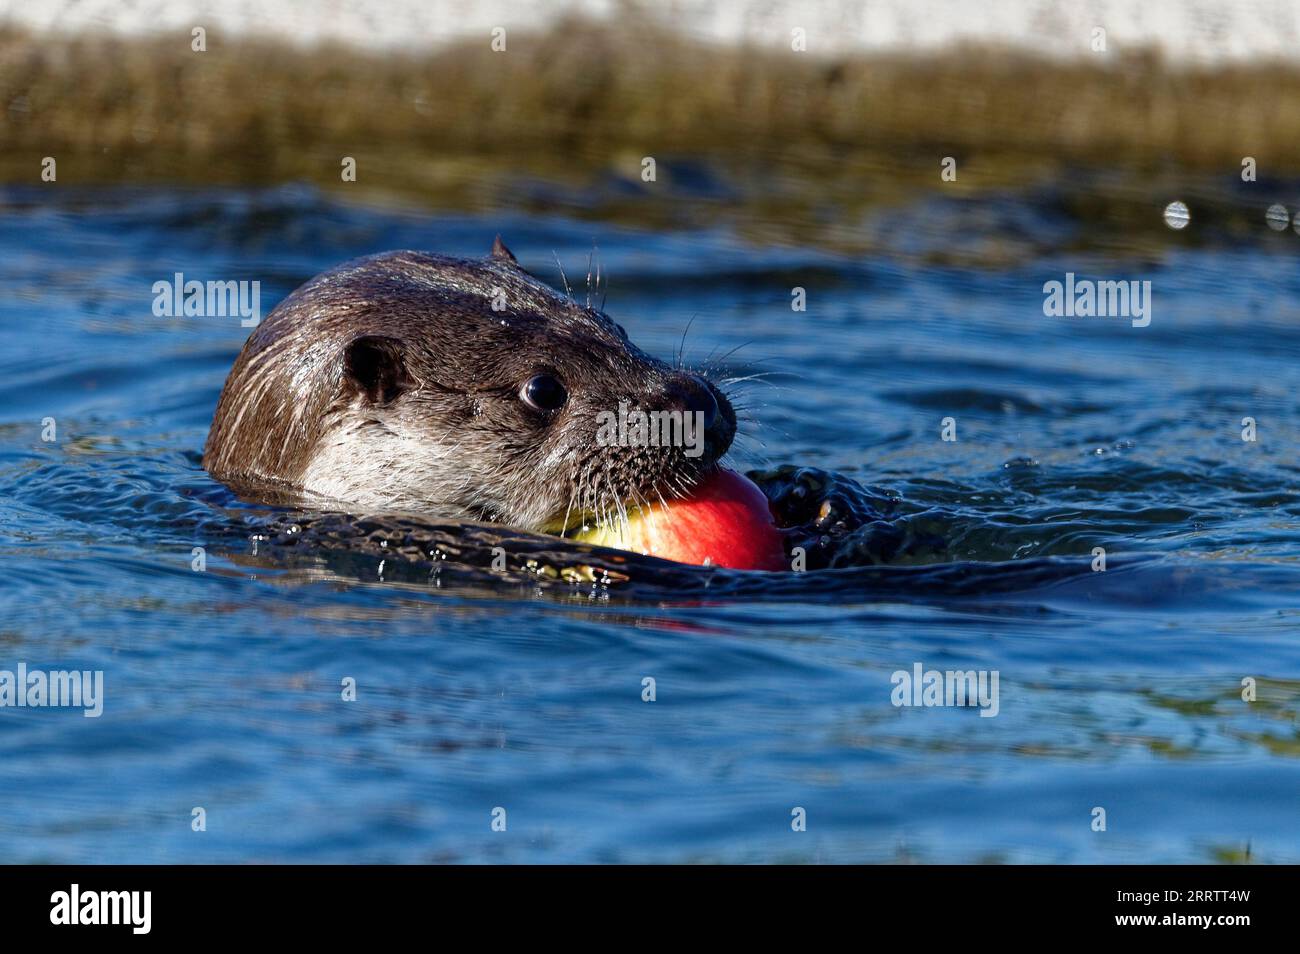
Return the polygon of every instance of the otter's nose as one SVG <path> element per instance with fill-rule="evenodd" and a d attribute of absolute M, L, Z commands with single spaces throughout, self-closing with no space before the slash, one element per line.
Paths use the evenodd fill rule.
<path fill-rule="evenodd" d="M 676 389 L 680 400 L 685 410 L 692 413 L 700 412 L 705 430 L 711 429 L 718 418 L 720 408 L 709 384 L 697 375 L 685 374 L 679 378 Z"/>

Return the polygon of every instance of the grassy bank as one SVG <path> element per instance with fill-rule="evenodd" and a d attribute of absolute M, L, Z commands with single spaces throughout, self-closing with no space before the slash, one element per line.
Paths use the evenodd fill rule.
<path fill-rule="evenodd" d="M 1256 157 L 1262 175 L 1300 173 L 1300 71 L 1272 64 L 1199 72 L 1167 69 L 1156 57 L 1110 53 L 1067 65 L 989 49 L 917 58 L 868 56 L 830 61 L 792 52 L 709 47 L 631 18 L 616 26 L 573 21 L 541 35 L 510 34 L 508 52 L 492 52 L 488 38 L 421 54 L 380 54 L 348 48 L 305 48 L 209 35 L 207 52 L 192 52 L 188 32 L 133 39 L 102 37 L 41 38 L 9 28 L 0 31 L 0 181 L 39 183 L 41 156 L 57 157 L 60 183 L 165 182 L 265 184 L 296 179 L 339 188 L 342 156 L 358 160 L 357 189 L 454 207 L 551 201 L 519 186 L 521 175 L 568 189 L 574 205 L 589 195 L 614 211 L 647 189 L 640 176 L 643 155 L 659 160 L 659 195 L 683 200 L 638 209 L 638 221 L 673 220 L 683 203 L 724 204 L 738 197 L 752 206 L 803 210 L 794 220 L 816 220 L 818 204 L 857 207 L 940 185 L 941 157 L 957 158 L 959 192 L 1062 179 L 1062 169 L 1119 170 L 1129 182 L 1202 174 L 1236 179 L 1243 155 Z"/>
<path fill-rule="evenodd" d="M 0 103 L 5 103 L 4 151 L 127 156 L 144 172 L 269 177 L 310 174 L 321 157 L 415 147 L 434 154 L 471 154 L 535 148 L 579 162 L 606 161 L 619 154 L 775 152 L 803 148 L 888 151 L 906 160 L 924 155 L 1014 152 L 1089 163 L 1173 163 L 1194 168 L 1236 164 L 1247 153 L 1274 167 L 1300 168 L 1300 73 L 1273 66 L 1202 73 L 1167 70 L 1153 57 L 1104 54 L 1078 64 L 1047 63 L 990 49 L 924 58 L 868 58 L 825 61 L 806 54 L 708 47 L 642 23 L 615 27 L 575 21 L 540 36 L 512 35 L 507 53 L 491 52 L 487 39 L 421 55 L 374 54 L 339 48 L 307 49 L 209 36 L 207 52 L 191 52 L 188 33 L 133 40 L 114 37 L 39 38 L 10 29 L 0 32 Z"/>

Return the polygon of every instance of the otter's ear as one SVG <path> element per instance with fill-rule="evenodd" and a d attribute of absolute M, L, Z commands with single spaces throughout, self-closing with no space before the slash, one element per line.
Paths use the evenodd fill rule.
<path fill-rule="evenodd" d="M 379 336 L 362 336 L 351 341 L 346 348 L 344 359 L 346 380 L 371 404 L 388 405 L 410 387 L 411 381 L 406 369 L 402 343 L 394 338 Z"/>
<path fill-rule="evenodd" d="M 513 254 L 505 245 L 499 233 L 495 238 L 491 252 L 491 258 L 501 260 L 517 265 L 517 260 Z"/>

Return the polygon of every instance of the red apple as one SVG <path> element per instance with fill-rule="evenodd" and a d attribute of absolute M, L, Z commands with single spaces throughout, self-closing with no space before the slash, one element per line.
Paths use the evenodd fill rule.
<path fill-rule="evenodd" d="M 686 497 L 628 513 L 628 525 L 612 524 L 585 531 L 575 536 L 579 541 L 614 547 L 685 563 L 710 564 L 740 570 L 779 570 L 787 568 L 781 534 L 774 523 L 766 496 L 754 483 L 735 471 L 718 469 Z"/>

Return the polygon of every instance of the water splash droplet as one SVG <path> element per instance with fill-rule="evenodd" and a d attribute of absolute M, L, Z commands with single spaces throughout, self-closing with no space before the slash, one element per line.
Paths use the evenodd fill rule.
<path fill-rule="evenodd" d="M 1180 230 L 1186 228 L 1190 221 L 1190 213 L 1187 205 L 1181 201 L 1173 201 L 1166 206 L 1163 213 L 1164 220 L 1169 229 Z"/>

